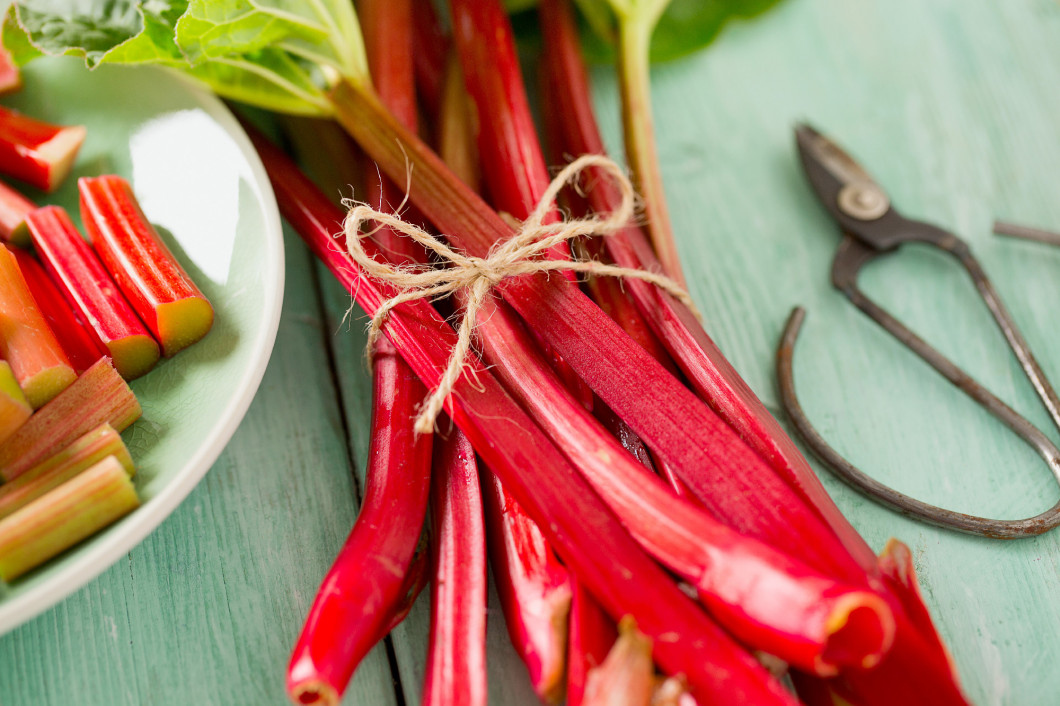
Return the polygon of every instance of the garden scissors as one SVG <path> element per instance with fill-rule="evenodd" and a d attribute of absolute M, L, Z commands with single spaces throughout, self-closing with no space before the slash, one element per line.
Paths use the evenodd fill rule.
<path fill-rule="evenodd" d="M 804 123 L 796 127 L 796 141 L 803 170 L 817 196 L 844 234 L 833 261 L 831 283 L 856 306 L 1040 453 L 1060 485 L 1060 450 L 1042 432 L 864 294 L 857 285 L 858 274 L 866 264 L 911 242 L 932 246 L 952 256 L 966 270 L 1056 427 L 1060 430 L 1060 400 L 967 243 L 948 231 L 927 223 L 906 218 L 896 212 L 884 190 L 841 147 Z M 996 520 L 946 510 L 903 494 L 866 475 L 831 448 L 809 422 L 796 397 L 792 369 L 794 347 L 806 311 L 797 307 L 789 317 L 777 354 L 777 371 L 783 405 L 805 443 L 841 480 L 874 500 L 908 516 L 954 530 L 996 538 L 1014 538 L 1037 535 L 1060 525 L 1060 502 L 1037 516 L 1020 520 Z"/>

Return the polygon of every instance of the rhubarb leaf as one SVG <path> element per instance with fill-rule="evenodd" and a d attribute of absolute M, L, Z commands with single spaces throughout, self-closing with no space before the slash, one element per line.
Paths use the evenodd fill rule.
<path fill-rule="evenodd" d="M 651 60 L 655 62 L 672 60 L 695 52 L 707 46 L 717 38 L 727 23 L 733 20 L 749 19 L 763 13 L 778 4 L 780 0 L 671 0 L 658 20 L 651 40 Z M 575 0 L 582 14 L 583 24 L 591 31 L 583 32 L 583 48 L 590 59 L 597 62 L 614 63 L 616 46 L 615 5 L 630 11 L 644 11 L 644 6 L 658 6 L 657 0 Z"/>
<path fill-rule="evenodd" d="M 165 0 L 149 0 L 145 2 L 74 0 L 23 0 L 11 6 L 5 19 L 3 37 L 16 62 L 22 64 L 40 55 L 69 55 L 82 57 L 90 68 L 105 61 L 116 63 L 157 63 L 177 66 L 185 61 L 174 40 L 173 26 L 186 9 L 186 2 L 172 2 Z"/>
<path fill-rule="evenodd" d="M 176 24 L 176 42 L 193 64 L 223 56 L 246 55 L 268 48 L 276 48 L 322 65 L 329 65 L 344 75 L 351 77 L 367 77 L 367 64 L 357 20 L 349 0 L 190 0 L 186 11 Z"/>

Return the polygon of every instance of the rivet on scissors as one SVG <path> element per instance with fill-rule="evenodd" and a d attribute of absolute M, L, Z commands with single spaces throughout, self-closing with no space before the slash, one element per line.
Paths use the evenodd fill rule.
<path fill-rule="evenodd" d="M 882 191 L 872 184 L 858 183 L 851 183 L 844 186 L 840 191 L 837 198 L 839 207 L 845 214 L 863 221 L 875 220 L 883 216 L 888 210 L 890 205 L 887 197 Z"/>

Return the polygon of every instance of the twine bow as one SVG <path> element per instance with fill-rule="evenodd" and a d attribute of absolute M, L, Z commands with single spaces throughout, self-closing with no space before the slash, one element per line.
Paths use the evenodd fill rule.
<path fill-rule="evenodd" d="M 370 351 L 391 311 L 400 304 L 421 299 L 432 299 L 465 289 L 466 302 L 458 330 L 458 337 L 441 380 L 421 407 L 414 426 L 418 433 L 429 433 L 461 374 L 470 349 L 478 312 L 493 288 L 506 278 L 527 274 L 556 271 L 584 272 L 592 275 L 640 279 L 661 288 L 695 311 L 694 305 L 689 296 L 675 281 L 661 274 L 592 261 L 543 259 L 546 252 L 558 244 L 580 236 L 613 234 L 627 225 L 634 216 L 635 191 L 622 170 L 610 159 L 597 155 L 586 155 L 572 162 L 553 179 L 534 210 L 509 240 L 495 244 L 485 258 L 468 256 L 458 252 L 423 230 L 393 214 L 384 213 L 365 204 L 356 204 L 349 211 L 343 225 L 348 253 L 365 273 L 398 289 L 400 293 L 383 303 L 372 318 L 368 333 L 368 347 Z M 590 168 L 600 169 L 616 182 L 621 194 L 620 206 L 605 217 L 596 216 L 544 224 L 544 220 L 554 207 L 559 193 L 565 186 L 576 182 L 581 173 Z M 422 265 L 395 265 L 375 260 L 366 254 L 359 240 L 370 235 L 360 230 L 367 220 L 407 236 L 442 258 L 449 266 L 442 269 L 428 269 Z"/>

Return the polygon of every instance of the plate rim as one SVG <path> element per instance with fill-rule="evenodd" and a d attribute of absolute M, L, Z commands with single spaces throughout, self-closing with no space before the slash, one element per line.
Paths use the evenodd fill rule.
<path fill-rule="evenodd" d="M 212 467 L 240 425 L 259 388 L 274 348 L 281 316 L 285 281 L 285 253 L 281 220 L 274 192 L 266 172 L 249 138 L 233 114 L 218 97 L 187 77 L 155 67 L 126 67 L 126 70 L 159 71 L 186 88 L 208 116 L 219 124 L 232 139 L 246 160 L 258 188 L 263 219 L 261 236 L 264 242 L 259 250 L 265 254 L 262 271 L 267 295 L 263 308 L 264 324 L 251 344 L 253 352 L 236 385 L 235 392 L 222 410 L 220 421 L 163 488 L 133 513 L 120 520 L 121 532 L 112 532 L 75 557 L 32 591 L 6 600 L 0 595 L 0 635 L 6 634 L 44 612 L 91 582 L 139 544 L 174 512 Z"/>

